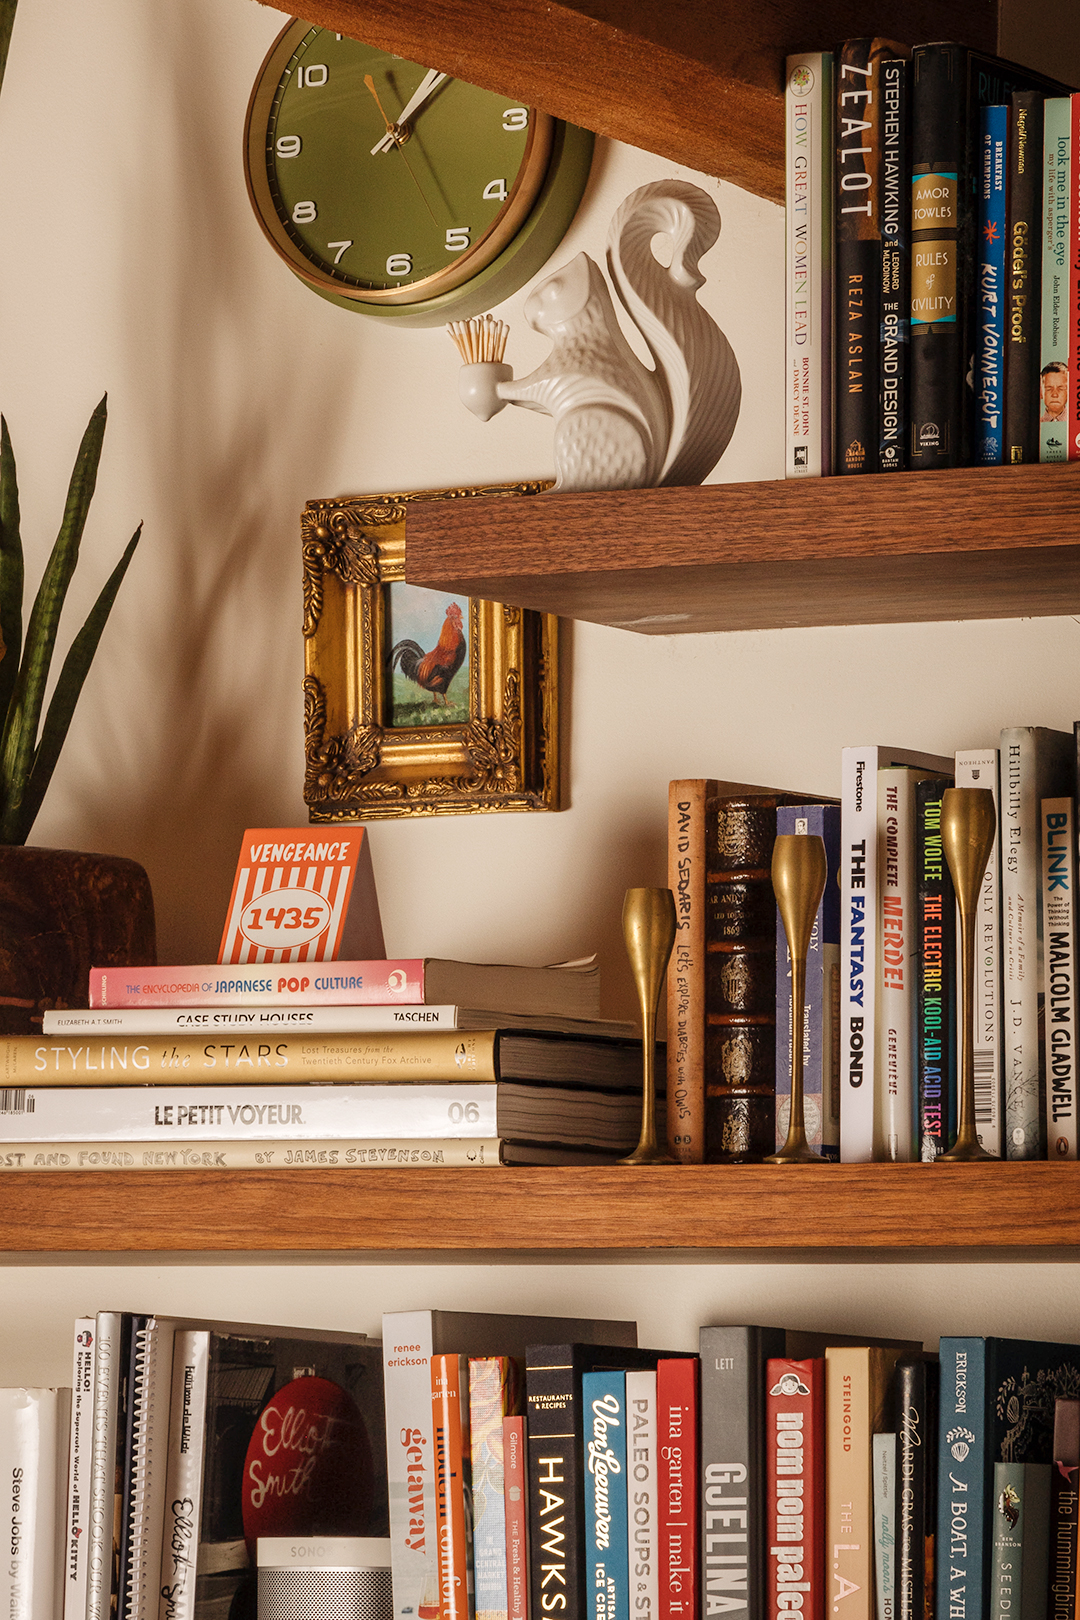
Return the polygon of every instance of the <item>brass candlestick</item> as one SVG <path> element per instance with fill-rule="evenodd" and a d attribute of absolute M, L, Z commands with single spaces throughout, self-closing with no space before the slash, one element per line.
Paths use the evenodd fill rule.
<path fill-rule="evenodd" d="M 655 1121 L 656 1101 L 655 1072 L 656 1018 L 659 996 L 674 941 L 676 926 L 674 896 L 669 888 L 632 888 L 627 890 L 622 913 L 623 935 L 641 1007 L 643 1034 L 643 1093 L 641 1134 L 635 1151 L 618 1162 L 628 1165 L 672 1163 L 671 1157 L 658 1146 Z"/>
<path fill-rule="evenodd" d="M 944 852 L 953 880 L 961 920 L 961 975 L 963 1002 L 960 1053 L 960 1112 L 958 1134 L 953 1147 L 938 1156 L 938 1161 L 971 1162 L 998 1158 L 979 1145 L 975 1122 L 974 1059 L 974 1007 L 976 914 L 981 888 L 996 831 L 996 814 L 992 791 L 982 788 L 949 788 L 942 794 L 941 833 Z"/>
<path fill-rule="evenodd" d="M 789 1125 L 784 1147 L 763 1162 L 777 1164 L 820 1164 L 826 1162 L 806 1142 L 803 1083 L 804 1048 L 803 1037 L 803 1010 L 805 998 L 806 958 L 814 921 L 824 890 L 827 874 L 827 860 L 823 840 L 818 835 L 778 834 L 775 841 L 771 869 L 772 882 L 787 939 L 791 960 L 791 1036 L 790 1059 L 791 1085 Z"/>

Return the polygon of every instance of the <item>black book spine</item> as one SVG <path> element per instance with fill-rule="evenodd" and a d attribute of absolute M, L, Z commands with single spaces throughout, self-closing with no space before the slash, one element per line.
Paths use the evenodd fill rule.
<path fill-rule="evenodd" d="M 855 39 L 844 42 L 836 62 L 835 281 L 835 469 L 840 475 L 878 472 L 880 389 L 881 271 L 881 105 L 880 62 L 887 49 L 881 40 Z"/>
<path fill-rule="evenodd" d="M 908 116 L 908 61 L 891 57 L 881 63 L 881 323 L 880 346 L 880 436 L 877 469 L 884 472 L 903 470 L 907 464 L 907 385 L 910 296 L 909 255 L 910 208 L 909 203 L 910 166 Z"/>
<path fill-rule="evenodd" d="M 731 1612 L 740 1620 L 766 1620 L 766 1527 L 767 1515 L 765 1446 L 766 1360 L 788 1354 L 786 1333 L 779 1329 L 733 1326 L 701 1328 L 699 1339 L 701 1359 L 700 1535 L 701 1551 L 701 1614 L 706 1618 Z"/>
<path fill-rule="evenodd" d="M 897 1575 L 895 1620 L 926 1620 L 928 1599 L 931 1611 L 934 1588 L 934 1545 L 936 1529 L 936 1460 L 938 1364 L 917 1357 L 898 1361 L 895 1374 L 894 1392 L 898 1453 L 896 1556 Z"/>
<path fill-rule="evenodd" d="M 1039 461 L 1039 429 L 1040 325 L 1042 252 L 1041 229 L 1043 131 L 1043 95 L 1038 91 L 1015 91 L 1010 95 L 1007 213 L 1005 388 L 1005 433 L 1002 458 L 1007 465 Z"/>
<path fill-rule="evenodd" d="M 951 1145 L 956 1129 L 956 955 L 955 894 L 941 839 L 941 811 L 944 789 L 952 784 L 939 778 L 916 782 L 915 794 L 916 810 L 916 1055 L 920 1134 L 920 1159 L 934 1160 Z"/>

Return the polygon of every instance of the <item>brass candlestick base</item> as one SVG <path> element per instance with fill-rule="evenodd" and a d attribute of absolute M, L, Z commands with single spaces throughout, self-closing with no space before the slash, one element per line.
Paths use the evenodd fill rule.
<path fill-rule="evenodd" d="M 656 1015 L 660 992 L 674 941 L 676 926 L 674 898 L 669 888 L 632 888 L 627 890 L 622 913 L 623 934 L 641 1008 L 643 1031 L 643 1084 L 642 1123 L 639 1142 L 633 1153 L 617 1162 L 625 1165 L 666 1164 L 674 1162 L 658 1145 L 655 1120 L 656 1091 L 655 1082 Z"/>
<path fill-rule="evenodd" d="M 785 930 L 792 964 L 790 1073 L 791 1083 L 789 1126 L 784 1146 L 762 1162 L 774 1164 L 821 1164 L 825 1161 L 811 1148 L 806 1140 L 803 1083 L 803 1009 L 805 997 L 806 957 L 815 918 L 824 890 L 827 874 L 827 859 L 823 840 L 818 835 L 780 834 L 775 839 L 771 870 L 772 883 Z"/>
<path fill-rule="evenodd" d="M 957 1142 L 934 1162 L 973 1162 L 998 1158 L 979 1145 L 975 1122 L 974 1060 L 974 1002 L 976 913 L 982 884 L 996 831 L 996 813 L 991 790 L 980 788 L 950 788 L 943 793 L 941 816 L 942 845 L 953 881 L 960 915 L 962 937 L 961 976 L 963 999 L 960 1057 L 960 1112 Z"/>

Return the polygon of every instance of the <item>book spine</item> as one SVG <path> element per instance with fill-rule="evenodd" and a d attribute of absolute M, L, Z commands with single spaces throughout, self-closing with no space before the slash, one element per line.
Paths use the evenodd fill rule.
<path fill-rule="evenodd" d="M 993 1488 L 993 1530 L 989 1620 L 1012 1620 L 1017 1612 L 1024 1613 L 1021 1603 L 1024 1559 L 1023 1543 L 1027 1500 L 1024 1463 L 1011 1461 L 997 1461 L 994 1465 Z"/>
<path fill-rule="evenodd" d="M 126 1009 L 46 1009 L 41 1022 L 44 1036 L 109 1035 L 165 1035 L 204 1032 L 209 1036 L 233 1033 L 265 1038 L 282 1032 L 349 1033 L 454 1030 L 458 1027 L 459 1009 L 454 1005 L 382 1006 L 327 1005 L 315 1007 L 228 1007 L 215 1009 L 138 1007 Z"/>
<path fill-rule="evenodd" d="M 1026 1620 L 1046 1620 L 1048 1603 L 1048 1586 L 1051 1485 L 1051 1468 L 1049 1464 L 1028 1462 L 1024 1466 L 1024 1487 L 1027 1495 L 1023 1540 L 1023 1567 L 1020 1611 Z"/>
<path fill-rule="evenodd" d="M 199 1086 L 196 1102 L 191 1088 L 165 1085 L 63 1088 L 7 1087 L 0 1095 L 0 1117 L 7 1148 L 17 1142 L 151 1142 L 163 1146 L 184 1143 L 259 1140 L 342 1138 L 360 1140 L 441 1139 L 451 1131 L 460 1138 L 491 1138 L 498 1134 L 496 1106 L 500 1088 L 493 1084 L 380 1085 L 364 1084 L 253 1086 Z"/>
<path fill-rule="evenodd" d="M 63 1086 L 140 1085 L 183 1081 L 184 1086 L 356 1080 L 376 1082 L 411 1081 L 421 1075 L 428 1081 L 464 1080 L 495 1081 L 498 1037 L 496 1031 L 452 1032 L 409 1031 L 391 1035 L 341 1034 L 315 1038 L 303 1033 L 281 1033 L 260 1040 L 207 1040 L 205 1034 L 179 1034 L 170 1038 L 138 1040 L 87 1038 L 77 1043 L 17 1035 L 0 1042 L 0 1060 L 7 1085 Z"/>
<path fill-rule="evenodd" d="M 1070 417 L 1069 390 L 1073 346 L 1070 313 L 1070 282 L 1069 257 L 1071 205 L 1071 105 L 1069 97 L 1051 97 L 1044 102 L 1044 179 L 1042 244 L 1040 426 L 1039 455 L 1042 463 L 1068 460 L 1067 431 Z"/>
<path fill-rule="evenodd" d="M 1077 1156 L 1077 910 L 1076 899 L 1077 865 L 1073 799 L 1069 796 L 1041 800 L 1044 943 L 1043 953 L 1044 1037 L 1048 1158 L 1074 1160 Z"/>
<path fill-rule="evenodd" d="M 1080 338 L 1077 331 L 1077 315 L 1080 308 L 1080 202 L 1080 93 L 1070 96 L 1069 227 L 1069 251 L 1068 274 L 1069 308 L 1071 313 L 1069 402 L 1067 412 L 1066 454 L 1069 461 L 1080 459 Z"/>
<path fill-rule="evenodd" d="M 527 1473 L 525 1449 L 525 1420 L 520 1415 L 503 1419 L 503 1437 L 505 1492 L 506 1556 L 508 1605 L 508 1620 L 528 1620 L 528 1589 L 529 1581 Z"/>
<path fill-rule="evenodd" d="M 898 1508 L 896 1518 L 896 1620 L 923 1620 L 928 1611 L 932 1613 L 936 1524 L 936 1478 L 932 1455 L 937 1433 L 937 1364 L 920 1359 L 900 1360 L 895 1373 L 895 1417 L 897 1437 Z"/>
<path fill-rule="evenodd" d="M 826 1547 L 831 1549 L 832 1594 L 843 1596 L 846 1620 L 874 1620 L 875 1585 L 872 1476 L 872 1435 L 885 1429 L 885 1395 L 890 1371 L 900 1352 L 877 1348 L 828 1346 L 826 1350 Z"/>
<path fill-rule="evenodd" d="M 881 243 L 880 436 L 877 468 L 882 472 L 901 471 L 907 466 L 907 403 L 908 339 L 910 305 L 909 208 L 910 156 L 908 61 L 892 56 L 880 64 L 882 162 L 881 167 Z"/>
<path fill-rule="evenodd" d="M 826 851 L 827 873 L 825 890 L 812 926 L 806 961 L 806 992 L 802 1020 L 804 1072 L 804 1116 L 808 1144 L 829 1161 L 839 1158 L 840 1108 L 840 1065 L 839 1020 L 840 975 L 839 910 L 840 809 L 836 805 L 778 806 L 777 834 L 821 836 Z M 776 1148 L 781 1148 L 786 1140 L 790 1113 L 791 1059 L 791 962 L 783 922 L 777 911 L 776 1074 Z"/>
<path fill-rule="evenodd" d="M 142 1596 L 142 1584 L 147 1554 L 145 1493 L 147 1476 L 147 1446 L 149 1435 L 149 1404 L 152 1397 L 152 1377 L 154 1320 L 143 1315 L 133 1317 L 126 1389 L 126 1432 L 124 1442 L 123 1496 L 119 1548 L 116 1620 L 136 1620 Z"/>
<path fill-rule="evenodd" d="M 1037 91 L 1014 91 L 1010 97 L 1008 146 L 1005 401 L 1004 461 L 1008 464 L 1030 463 L 1039 460 L 1039 328 L 1042 273 L 1041 235 L 1042 212 L 1043 96 Z"/>
<path fill-rule="evenodd" d="M 63 1462 L 60 1442 L 66 1440 L 70 1411 L 67 1390 L 40 1388 L 9 1388 L 0 1390 L 0 1502 L 4 1525 L 4 1554 L 0 1562 L 0 1602 L 5 1620 L 55 1620 L 59 1603 L 60 1561 L 57 1554 L 63 1542 Z"/>
<path fill-rule="evenodd" d="M 896 1612 L 897 1544 L 897 1435 L 890 1433 L 877 1433 L 872 1438 L 874 1548 L 876 1620 L 893 1620 Z"/>
<path fill-rule="evenodd" d="M 788 57 L 786 71 L 787 304 L 786 477 L 827 476 L 832 470 L 832 211 L 834 64 L 831 52 L 810 52 Z"/>
<path fill-rule="evenodd" d="M 980 108 L 980 156 L 976 277 L 976 413 L 975 460 L 982 465 L 1000 465 L 1004 459 L 1004 383 L 1006 256 L 1006 158 L 1009 108 L 997 105 Z"/>
<path fill-rule="evenodd" d="M 628 1583 L 630 1620 L 659 1620 L 659 1564 L 658 1529 L 659 1511 L 657 1443 L 657 1372 L 648 1368 L 626 1372 Z"/>
<path fill-rule="evenodd" d="M 194 1614 L 199 1533 L 202 1511 L 203 1469 L 209 1377 L 210 1333 L 205 1330 L 178 1330 L 174 1337 L 172 1365 L 168 1455 L 165 1488 L 165 1510 L 160 1567 L 158 1620 L 191 1620 Z"/>
<path fill-rule="evenodd" d="M 914 470 L 962 465 L 964 455 L 961 277 L 959 271 L 961 194 L 964 183 L 964 48 L 949 43 L 916 46 L 912 60 L 911 316 L 910 339 L 910 466 Z"/>
<path fill-rule="evenodd" d="M 472 1538 L 476 1620 L 508 1620 L 508 1592 L 505 1466 L 503 1436 L 504 1420 L 516 1410 L 519 1381 L 513 1361 L 508 1357 L 470 1358 L 468 1367 L 469 1431 L 470 1438 L 473 1523 Z"/>
<path fill-rule="evenodd" d="M 705 1146 L 705 810 L 708 782 L 704 779 L 676 779 L 669 783 L 668 828 L 668 882 L 676 901 L 676 935 L 667 975 L 667 1087 L 666 1098 L 668 1150 L 679 1163 L 704 1162 Z"/>
<path fill-rule="evenodd" d="M 96 1326 L 94 1318 L 77 1318 L 74 1329 L 71 1417 L 68 1453 L 68 1485 L 65 1521 L 66 1531 L 64 1576 L 63 1620 L 86 1620 L 87 1564 L 89 1513 L 88 1483 L 93 1419 L 93 1399 L 95 1382 Z"/>
<path fill-rule="evenodd" d="M 824 1421 L 825 1361 L 770 1358 L 766 1365 L 766 1463 L 767 1499 L 766 1545 L 767 1561 L 766 1614 L 778 1615 L 791 1606 L 791 1592 L 802 1593 L 801 1614 L 808 1620 L 824 1620 L 826 1601 L 824 1542 L 825 1449 Z"/>
<path fill-rule="evenodd" d="M 952 880 L 944 854 L 941 833 L 942 798 L 947 782 L 926 779 L 915 786 L 916 922 L 917 957 L 915 1011 L 915 1031 L 919 1120 L 919 1157 L 924 1163 L 934 1160 L 951 1145 L 956 1129 L 956 907 Z"/>
<path fill-rule="evenodd" d="M 115 1488 L 116 1483 L 118 1414 L 122 1376 L 129 1340 L 130 1322 L 126 1326 L 122 1313 L 99 1312 L 96 1317 L 96 1347 L 92 1445 L 90 1463 L 89 1540 L 87 1558 L 87 1620 L 109 1620 L 113 1590 L 113 1540 L 116 1517 Z"/>
<path fill-rule="evenodd" d="M 879 949 L 879 921 L 876 816 L 877 748 L 844 748 L 842 755 L 841 821 L 841 1159 L 845 1162 L 869 1162 L 874 1156 L 874 1124 L 876 995 Z"/>
<path fill-rule="evenodd" d="M 766 1620 L 766 1569 L 767 1528 L 765 1454 L 765 1364 L 769 1357 L 784 1354 L 784 1334 L 779 1330 L 734 1326 L 701 1328 L 699 1335 L 701 1362 L 701 1512 L 700 1527 L 702 1611 L 707 1616 L 723 1614 L 736 1596 L 741 1604 L 743 1620 Z"/>
<path fill-rule="evenodd" d="M 888 49 L 881 40 L 853 39 L 842 44 L 836 64 L 835 283 L 836 337 L 835 403 L 836 414 L 835 465 L 838 474 L 861 474 L 879 471 L 881 355 L 881 177 L 882 171 L 880 62 Z"/>
<path fill-rule="evenodd" d="M 987 1430 L 987 1347 L 984 1339 L 944 1337 L 940 1341 L 940 1389 L 937 1460 L 936 1614 L 950 1616 L 950 1620 L 984 1620 L 988 1600 L 985 1520 L 988 1473 L 986 1464 L 989 1441 Z"/>
<path fill-rule="evenodd" d="M 351 1004 L 422 1004 L 424 1000 L 424 959 L 385 960 L 300 964 L 298 972 L 289 973 L 272 964 L 215 966 L 91 968 L 89 985 L 89 1008 L 178 1007 Z"/>
<path fill-rule="evenodd" d="M 539 1356 L 528 1353 L 526 1371 L 526 1429 L 528 1450 L 529 1502 L 530 1616 L 537 1617 L 556 1611 L 551 1593 L 563 1600 L 557 1606 L 558 1620 L 583 1620 L 596 1614 L 593 1593 L 586 1595 L 584 1573 L 584 1504 L 581 1375 L 576 1369 L 572 1346 L 541 1346 Z"/>
<path fill-rule="evenodd" d="M 415 1620 L 423 1608 L 428 1617 L 439 1601 L 439 1576 L 435 1522 L 433 1422 L 430 1364 L 433 1348 L 432 1315 L 427 1311 L 385 1313 L 382 1320 L 383 1362 L 389 1514 L 395 1620 Z"/>
<path fill-rule="evenodd" d="M 592 1620 L 629 1620 L 627 1490 L 627 1417 L 625 1373 L 613 1370 L 584 1372 L 582 1383 L 585 1450 L 583 1486 L 585 1514 L 585 1580 Z"/>
<path fill-rule="evenodd" d="M 1002 1130 L 1004 1055 L 1004 1035 L 1002 1019 L 1001 902 L 1001 844 L 999 824 L 984 876 L 976 917 L 976 972 L 974 1022 L 975 1035 L 974 1050 L 975 1111 L 978 1140 L 982 1147 L 1000 1158 L 1003 1147 Z M 996 812 L 999 806 L 998 749 L 958 751 L 955 757 L 955 784 L 959 787 L 983 787 L 993 793 Z M 958 978 L 958 1020 L 961 1016 L 963 988 Z"/>
<path fill-rule="evenodd" d="M 468 1360 L 462 1355 L 434 1354 L 430 1363 L 435 1501 L 435 1524 L 438 1558 L 440 1620 L 471 1620 L 473 1613 L 473 1578 L 470 1557 L 470 1513 L 468 1399 Z"/>
<path fill-rule="evenodd" d="M 914 824 L 914 780 L 908 767 L 880 769 L 877 774 L 878 813 L 877 828 L 881 923 L 881 948 L 877 1012 L 875 1022 L 875 1062 L 879 1080 L 875 1111 L 875 1158 L 895 1162 L 911 1160 L 914 1105 L 914 1056 L 911 1037 L 914 1018 Z"/>
<path fill-rule="evenodd" d="M 15 1172 L 172 1169 L 231 1170 L 260 1168 L 311 1169 L 335 1165 L 357 1167 L 497 1166 L 500 1162 L 500 1139 L 492 1137 L 475 1139 L 319 1140 L 261 1139 L 256 1142 L 215 1142 L 198 1146 L 163 1147 L 159 1142 L 131 1141 L 119 1144 L 102 1141 L 81 1141 L 77 1144 L 35 1141 L 19 1149 L 0 1147 L 0 1174 Z"/>
<path fill-rule="evenodd" d="M 662 1359 L 657 1364 L 657 1405 L 659 1620 L 694 1620 L 699 1611 L 698 1566 L 698 1448 L 700 1364 L 696 1358 Z"/>
<path fill-rule="evenodd" d="M 1077 1477 L 1080 1470 L 1080 1400 L 1059 1398 L 1055 1403 L 1053 1462 L 1050 1479 L 1048 1606 L 1051 1620 L 1074 1620 L 1077 1594 L 1078 1532 L 1080 1525 L 1080 1495 L 1077 1488 Z"/>

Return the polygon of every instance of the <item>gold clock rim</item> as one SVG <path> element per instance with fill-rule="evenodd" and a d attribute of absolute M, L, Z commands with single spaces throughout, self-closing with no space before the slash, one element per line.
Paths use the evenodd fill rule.
<path fill-rule="evenodd" d="M 554 149 L 556 121 L 552 116 L 530 107 L 530 131 L 525 154 L 506 203 L 483 235 L 445 269 L 405 286 L 386 288 L 359 288 L 342 282 L 320 267 L 299 249 L 278 215 L 266 173 L 266 121 L 285 65 L 294 52 L 297 41 L 318 25 L 299 18 L 290 20 L 272 43 L 260 68 L 249 97 L 244 130 L 244 170 L 248 193 L 255 216 L 270 244 L 294 272 L 312 286 L 357 303 L 385 307 L 404 307 L 427 301 L 469 283 L 505 250 L 525 225 L 542 190 Z"/>

